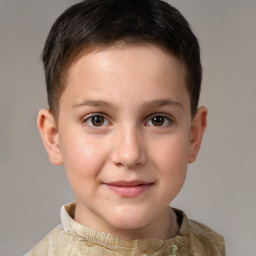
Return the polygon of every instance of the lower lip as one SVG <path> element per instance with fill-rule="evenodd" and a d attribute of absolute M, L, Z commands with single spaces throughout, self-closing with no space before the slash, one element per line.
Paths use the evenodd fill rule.
<path fill-rule="evenodd" d="M 130 198 L 135 197 L 141 194 L 147 190 L 153 185 L 151 184 L 143 184 L 135 186 L 119 186 L 111 185 L 107 184 L 108 188 L 117 194 L 122 197 L 125 197 Z"/>

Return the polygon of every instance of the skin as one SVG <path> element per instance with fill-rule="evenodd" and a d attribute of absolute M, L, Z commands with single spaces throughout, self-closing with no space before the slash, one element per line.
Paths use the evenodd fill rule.
<path fill-rule="evenodd" d="M 58 125 L 50 111 L 46 109 L 40 110 L 38 118 L 38 127 L 51 162 L 57 165 L 64 164 L 68 178 L 76 198 L 75 220 L 81 224 L 97 230 L 114 234 L 126 239 L 138 239 L 145 238 L 168 239 L 175 236 L 179 231 L 175 213 L 170 209 L 169 205 L 181 189 L 186 177 L 187 165 L 195 160 L 199 149 L 206 126 L 207 109 L 203 107 L 199 108 L 195 117 L 191 119 L 190 98 L 185 84 L 186 69 L 182 63 L 174 57 L 153 45 L 144 44 L 128 46 L 101 48 L 84 54 L 70 67 L 66 88 L 60 98 L 59 106 Z"/>

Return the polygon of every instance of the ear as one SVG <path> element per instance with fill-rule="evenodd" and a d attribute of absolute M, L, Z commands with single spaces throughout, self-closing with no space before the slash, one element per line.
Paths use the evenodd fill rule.
<path fill-rule="evenodd" d="M 197 112 L 192 121 L 191 129 L 190 146 L 189 150 L 188 163 L 191 163 L 195 161 L 200 148 L 204 133 L 207 126 L 207 110 L 205 107 L 201 107 L 199 108 L 198 108 Z"/>
<path fill-rule="evenodd" d="M 59 140 L 59 136 L 57 127 L 54 116 L 53 115 L 48 109 L 41 109 L 38 114 L 37 125 L 42 138 L 42 140 L 46 149 L 48 153 L 49 158 L 52 164 L 59 165 L 63 164 L 62 154 L 60 149 Z"/>

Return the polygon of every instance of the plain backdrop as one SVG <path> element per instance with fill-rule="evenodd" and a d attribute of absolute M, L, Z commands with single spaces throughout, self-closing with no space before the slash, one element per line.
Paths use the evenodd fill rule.
<path fill-rule="evenodd" d="M 209 108 L 209 122 L 198 160 L 189 167 L 188 175 L 183 189 L 171 206 L 183 209 L 190 217 L 206 224 L 224 236 L 226 241 L 227 255 L 234 256 L 255 256 L 256 226 L 256 134 L 256 0 L 174 0 L 169 2 L 178 8 L 189 21 L 201 44 L 204 73 L 201 103 Z M 0 208 L 0 256 L 22 255 L 47 234 L 59 221 L 60 206 L 73 200 L 73 195 L 66 179 L 63 167 L 52 166 L 49 162 L 36 127 L 37 112 L 41 107 L 47 107 L 44 78 L 40 56 L 46 37 L 53 22 L 66 8 L 77 1 L 69 0 L 0 0 Z"/>

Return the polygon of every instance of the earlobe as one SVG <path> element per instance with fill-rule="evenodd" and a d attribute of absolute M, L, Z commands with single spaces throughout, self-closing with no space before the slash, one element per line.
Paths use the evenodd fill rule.
<path fill-rule="evenodd" d="M 204 133 L 207 126 L 207 109 L 204 107 L 199 107 L 196 114 L 192 121 L 191 129 L 190 146 L 188 159 L 188 163 L 191 163 L 195 161 L 200 148 Z"/>
<path fill-rule="evenodd" d="M 43 109 L 39 111 L 38 116 L 37 123 L 38 129 L 41 135 L 43 142 L 48 154 L 49 158 L 52 164 L 59 165 L 63 164 L 62 155 L 60 148 L 59 140 L 59 136 L 57 127 L 54 116 L 53 115 L 48 109 Z"/>

